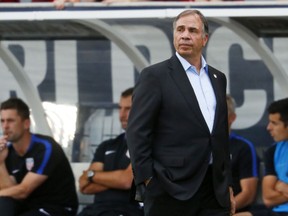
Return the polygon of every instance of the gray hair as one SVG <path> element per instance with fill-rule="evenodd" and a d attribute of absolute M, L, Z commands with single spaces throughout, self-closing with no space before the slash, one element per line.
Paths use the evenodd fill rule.
<path fill-rule="evenodd" d="M 209 29 L 208 22 L 205 16 L 198 10 L 185 10 L 179 14 L 178 15 L 174 20 L 173 23 L 173 27 L 175 30 L 176 24 L 176 22 L 182 17 L 190 15 L 198 15 L 201 20 L 203 25 L 202 29 L 203 33 L 203 37 L 205 35 L 209 35 Z"/>

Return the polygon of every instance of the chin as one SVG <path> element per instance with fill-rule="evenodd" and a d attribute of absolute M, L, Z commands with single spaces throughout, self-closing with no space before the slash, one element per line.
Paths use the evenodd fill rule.
<path fill-rule="evenodd" d="M 284 141 L 282 139 L 278 139 L 274 137 L 273 136 L 273 140 L 276 142 Z"/>
<path fill-rule="evenodd" d="M 178 53 L 183 57 L 190 57 L 191 56 L 191 52 L 185 51 L 180 52 Z"/>

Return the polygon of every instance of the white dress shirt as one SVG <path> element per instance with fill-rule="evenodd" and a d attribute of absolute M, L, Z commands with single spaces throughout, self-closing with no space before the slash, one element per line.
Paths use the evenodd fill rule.
<path fill-rule="evenodd" d="M 180 61 L 187 75 L 193 89 L 196 95 L 199 106 L 201 110 L 202 114 L 211 133 L 213 128 L 215 114 L 216 104 L 216 99 L 214 91 L 208 74 L 208 66 L 203 56 L 201 56 L 201 60 L 202 64 L 201 69 L 199 74 L 196 69 L 196 68 L 187 61 L 176 52 L 176 55 Z"/>

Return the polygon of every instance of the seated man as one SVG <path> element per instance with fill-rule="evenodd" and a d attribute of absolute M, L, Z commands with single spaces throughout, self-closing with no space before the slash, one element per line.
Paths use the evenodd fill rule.
<path fill-rule="evenodd" d="M 83 209 L 79 216 L 120 216 L 118 215 L 127 216 L 143 216 L 143 211 L 136 201 L 132 201 L 130 193 L 133 177 L 129 154 L 126 142 L 125 133 L 123 133 L 114 139 L 106 141 L 99 145 L 96 151 L 92 162 L 88 170 L 84 171 L 82 175 L 79 179 L 79 183 L 80 191 L 85 194 L 94 194 L 94 203 Z M 131 107 L 133 88 L 129 88 L 122 93 L 119 105 L 119 116 L 122 128 L 125 130 L 127 126 L 129 112 Z"/>
<path fill-rule="evenodd" d="M 47 215 L 54 216 L 75 216 L 77 212 L 78 203 L 74 177 L 69 162 L 64 153 L 60 145 L 52 138 L 44 135 L 30 133 L 30 113 L 29 108 L 21 99 L 11 98 L 2 103 L 0 109 L 2 130 L 4 135 L 0 139 L 0 216 L 43 216 Z"/>
<path fill-rule="evenodd" d="M 229 95 L 227 95 L 226 100 L 227 100 L 228 116 L 228 121 L 230 133 L 230 151 L 232 159 L 232 167 L 233 189 L 234 195 L 236 203 L 236 212 L 240 212 L 246 210 L 248 210 L 255 199 L 257 191 L 258 178 L 259 160 L 254 146 L 251 142 L 244 138 L 231 132 L 231 126 L 236 118 L 235 107 L 236 107 L 234 99 Z"/>
<path fill-rule="evenodd" d="M 265 175 L 262 182 L 263 198 L 264 203 L 269 209 L 264 210 L 252 211 L 241 214 L 241 216 L 287 216 L 288 214 L 288 147 L 288 98 L 279 100 L 272 103 L 268 108 L 269 118 L 269 122 L 267 128 L 274 140 L 275 144 L 268 148 L 265 154 Z"/>

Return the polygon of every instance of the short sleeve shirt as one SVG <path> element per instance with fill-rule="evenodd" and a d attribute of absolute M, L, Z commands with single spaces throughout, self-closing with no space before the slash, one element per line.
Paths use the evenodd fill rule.
<path fill-rule="evenodd" d="M 121 169 L 126 169 L 130 163 L 130 158 L 124 133 L 113 139 L 104 142 L 100 144 L 95 153 L 92 162 L 100 162 L 104 164 L 104 171 L 111 171 Z M 95 194 L 94 198 L 94 202 L 103 202 L 107 201 L 111 202 L 112 201 L 129 203 L 131 200 L 130 190 L 124 190 L 111 189 Z"/>
<path fill-rule="evenodd" d="M 32 192 L 24 202 L 30 208 L 34 208 L 49 206 L 63 206 L 63 208 L 68 208 L 77 209 L 78 205 L 78 201 L 75 184 L 74 176 L 69 162 L 61 147 L 53 138 L 37 134 L 32 134 L 31 142 L 27 151 L 23 156 L 18 155 L 11 144 L 9 147 L 9 152 L 5 161 L 7 169 L 10 175 L 14 176 L 17 182 L 20 183 L 29 171 L 40 175 L 44 175 L 48 177 L 46 181 Z"/>
<path fill-rule="evenodd" d="M 274 144 L 273 146 L 269 147 L 265 153 L 264 157 L 265 169 L 265 174 L 263 175 L 272 175 L 277 176 L 277 175 L 274 164 L 274 154 L 276 150 L 276 145 Z"/>
<path fill-rule="evenodd" d="M 232 159 L 232 169 L 233 187 L 233 191 L 235 195 L 236 195 L 241 192 L 240 180 L 243 179 L 253 177 L 258 177 L 259 173 L 258 171 L 259 169 L 259 161 L 254 145 L 248 140 L 234 133 L 231 133 L 230 138 L 230 151 Z"/>

